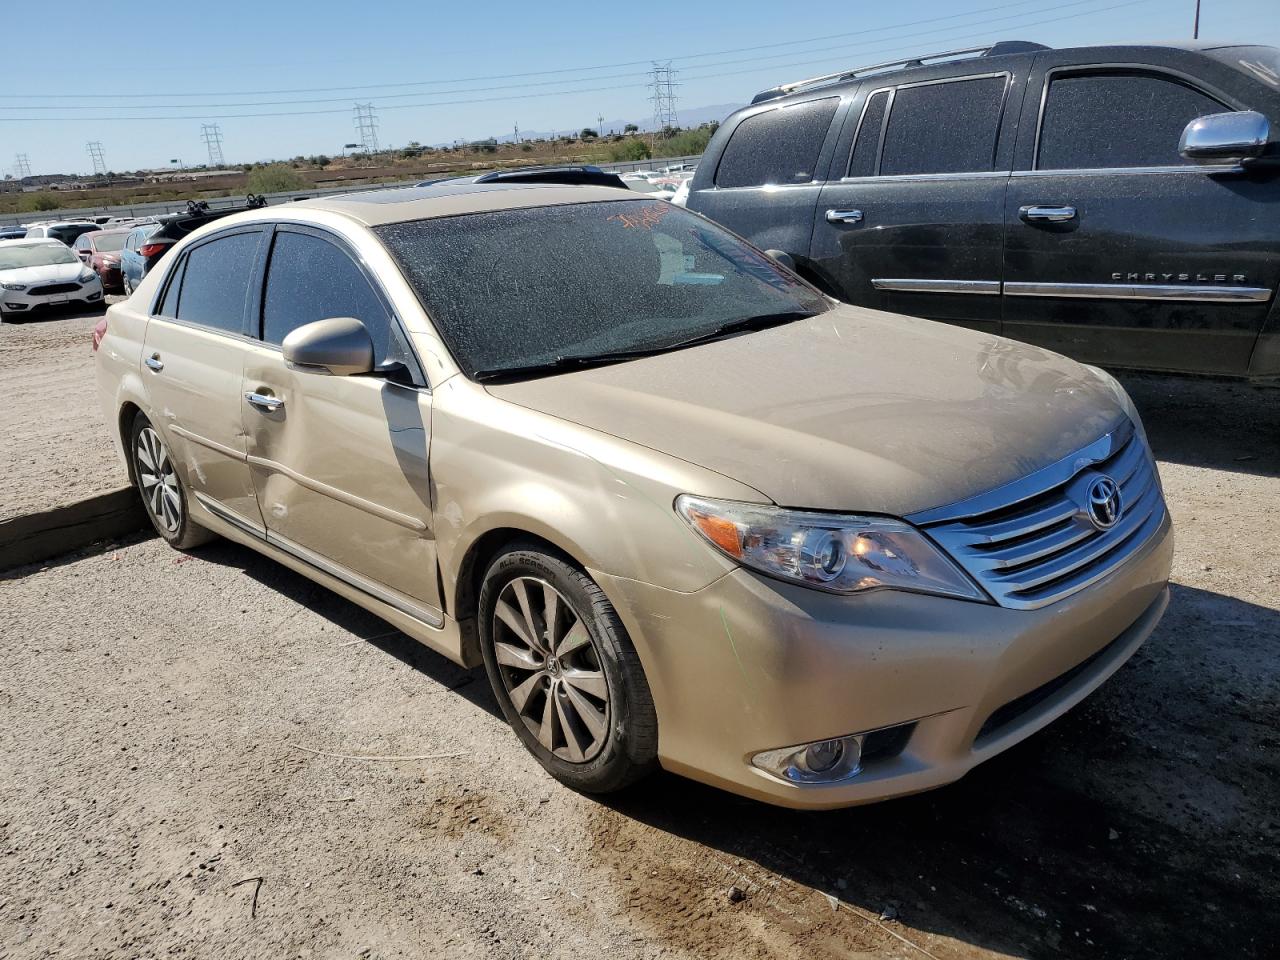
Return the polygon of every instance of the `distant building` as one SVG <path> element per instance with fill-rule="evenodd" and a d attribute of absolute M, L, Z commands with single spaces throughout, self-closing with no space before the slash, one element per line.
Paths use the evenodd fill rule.
<path fill-rule="evenodd" d="M 15 193 L 21 193 L 23 188 L 21 180 L 17 180 L 9 177 L 0 180 L 0 194 Z"/>

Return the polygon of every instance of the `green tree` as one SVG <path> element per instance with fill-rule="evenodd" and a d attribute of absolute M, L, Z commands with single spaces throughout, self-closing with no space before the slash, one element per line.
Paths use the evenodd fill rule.
<path fill-rule="evenodd" d="M 639 127 L 633 123 L 627 123 L 624 128 L 624 133 L 629 134 L 637 133 L 639 131 Z"/>
<path fill-rule="evenodd" d="M 598 132 L 591 128 L 583 128 L 580 133 L 580 138 L 584 140 L 589 139 L 594 139 L 598 137 Z"/>
<path fill-rule="evenodd" d="M 631 138 L 618 143 L 610 144 L 608 150 L 609 159 L 614 162 L 639 161 L 649 159 L 651 155 L 648 145 L 644 141 L 637 138 Z"/>
<path fill-rule="evenodd" d="M 58 199 L 45 192 L 37 192 L 23 195 L 19 202 L 18 207 L 19 212 L 32 212 L 58 209 L 60 205 Z"/>
<path fill-rule="evenodd" d="M 304 189 L 309 185 L 308 181 L 287 163 L 275 163 L 269 165 L 256 167 L 249 173 L 247 187 L 249 192 L 259 194 L 292 191 Z"/>

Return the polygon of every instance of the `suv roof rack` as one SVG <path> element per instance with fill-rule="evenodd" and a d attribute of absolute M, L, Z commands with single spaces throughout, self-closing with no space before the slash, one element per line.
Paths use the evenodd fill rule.
<path fill-rule="evenodd" d="M 1051 48 L 1044 45 L 1028 41 L 1001 41 L 993 44 L 978 47 L 966 48 L 878 63 L 839 72 L 782 84 L 758 93 L 752 100 L 752 104 L 768 101 L 814 86 L 855 78 L 871 73 L 895 68 L 906 69 L 923 66 L 925 62 L 978 57 L 986 57 L 1046 50 Z"/>
<path fill-rule="evenodd" d="M 607 172 L 598 167 L 590 165 L 575 165 L 496 171 L 485 173 L 474 178 L 473 183 L 542 183 L 580 185 L 596 185 L 628 189 L 617 173 Z"/>

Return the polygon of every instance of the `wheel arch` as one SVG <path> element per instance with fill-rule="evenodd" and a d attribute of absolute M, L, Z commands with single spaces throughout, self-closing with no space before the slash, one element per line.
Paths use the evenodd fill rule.
<path fill-rule="evenodd" d="M 587 571 L 587 565 L 569 548 L 531 529 L 535 524 L 511 524 L 493 527 L 481 533 L 468 545 L 458 566 L 452 597 L 453 605 L 452 616 L 457 620 L 474 620 L 477 614 L 479 596 L 484 576 L 493 560 L 514 543 L 523 542 L 535 544 L 557 555 L 575 567 Z"/>
<path fill-rule="evenodd" d="M 138 482 L 133 457 L 131 451 L 131 439 L 132 425 L 138 414 L 143 412 L 139 406 L 132 401 L 126 400 L 121 404 L 117 416 L 117 429 L 123 451 L 129 478 L 131 484 L 136 487 Z"/>

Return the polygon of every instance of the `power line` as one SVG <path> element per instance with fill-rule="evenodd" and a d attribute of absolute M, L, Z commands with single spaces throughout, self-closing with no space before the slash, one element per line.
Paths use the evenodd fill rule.
<path fill-rule="evenodd" d="M 455 84 L 504 79 L 519 80 L 530 77 L 572 73 L 582 73 L 632 66 L 649 66 L 653 60 L 638 60 L 505 74 L 347 86 L 294 88 L 270 90 L 186 92 L 182 93 L 150 92 L 142 94 L 0 94 L 1 99 L 94 99 L 185 98 L 199 96 L 222 96 L 237 97 L 370 90 Z M 695 53 L 666 58 L 676 63 L 717 56 L 863 36 L 894 31 L 907 27 L 938 23 L 1038 3 L 1040 0 L 1015 0 L 1007 3 L 941 16 L 840 33 L 827 33 L 814 37 Z M 1026 16 L 1077 5 L 1072 2 L 1013 15 Z M 190 108 L 197 104 L 174 104 L 175 107 Z M 331 102 L 348 98 L 339 97 L 317 102 Z M 276 101 L 282 103 L 311 101 Z M 443 91 L 446 95 L 457 91 Z"/>
<path fill-rule="evenodd" d="M 107 172 L 107 168 L 104 160 L 102 143 L 99 141 L 91 141 L 86 144 L 86 148 L 91 158 L 95 175 L 105 176 Z"/>
<path fill-rule="evenodd" d="M 642 84 L 620 84 L 606 87 L 590 86 L 528 94 L 422 102 L 384 106 L 382 110 L 412 109 L 529 99 L 639 88 Z M 72 122 L 163 121 L 201 119 L 199 115 L 171 115 L 167 116 L 49 117 L 0 117 L 0 122 L 45 122 L 68 121 Z M 1012 28 L 1020 29 L 1059 22 L 1154 2 L 1156 0 L 1129 0 L 1122 2 L 1066 15 L 1018 24 Z M 329 109 L 223 114 L 215 115 L 219 119 L 242 119 L 326 115 L 347 112 L 344 108 Z M 699 80 L 760 73 L 762 68 L 755 66 L 748 69 L 704 74 L 684 74 L 693 79 Z M 820 67 L 834 60 L 816 61 L 806 59 L 771 65 L 768 69 L 784 69 L 791 66 Z M 882 40 L 870 46 L 857 46 L 858 51 L 866 53 L 885 48 L 885 44 L 900 45 L 907 35 Z M 983 30 L 969 34 L 949 35 L 950 40 L 989 38 L 991 31 Z M 703 65 L 709 67 L 741 62 L 758 63 L 765 58 L 751 58 L 745 60 Z M 809 54 L 845 48 L 841 46 L 813 50 Z M 652 90 L 652 75 L 650 71 L 650 81 L 642 85 Z M 586 78 L 578 82 L 594 81 L 601 78 Z M 1095 0 L 1076 0 L 1077 4 Z M 460 94 L 467 91 L 446 91 Z"/>
<path fill-rule="evenodd" d="M 19 179 L 32 176 L 28 154 L 24 153 L 17 153 L 15 156 L 15 170 Z"/>
<path fill-rule="evenodd" d="M 224 161 L 222 147 L 222 136 L 219 123 L 201 124 L 201 138 L 205 143 L 207 147 L 210 167 L 215 170 L 224 166 Z"/>

